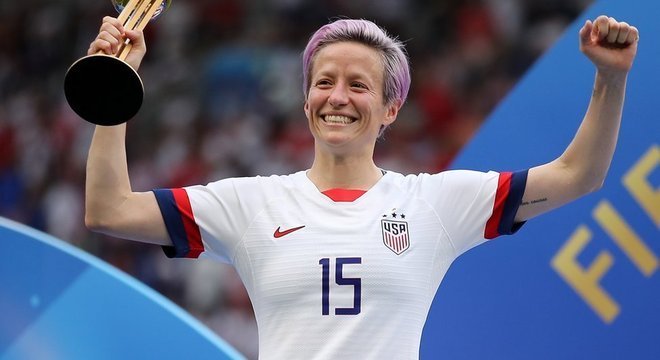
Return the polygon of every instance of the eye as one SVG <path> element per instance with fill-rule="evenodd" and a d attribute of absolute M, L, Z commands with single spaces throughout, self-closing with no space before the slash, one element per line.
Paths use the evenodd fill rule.
<path fill-rule="evenodd" d="M 353 82 L 351 85 L 351 87 L 367 90 L 369 88 L 364 83 L 358 82 Z"/>
<path fill-rule="evenodd" d="M 315 82 L 315 84 L 316 87 L 327 87 L 333 84 L 327 79 L 321 79 Z"/>

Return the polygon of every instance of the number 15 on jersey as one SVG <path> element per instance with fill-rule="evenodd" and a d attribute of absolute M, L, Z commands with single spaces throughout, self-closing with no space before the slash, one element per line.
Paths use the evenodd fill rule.
<path fill-rule="evenodd" d="M 335 308 L 334 315 L 356 315 L 360 313 L 361 309 L 361 278 L 347 278 L 343 276 L 343 267 L 346 265 L 361 264 L 361 257 L 339 257 L 335 259 L 335 283 L 339 286 L 353 286 L 353 307 L 347 308 Z M 322 266 L 322 315 L 330 315 L 330 295 L 331 291 L 330 282 L 330 273 L 332 258 L 321 258 L 318 263 Z"/>

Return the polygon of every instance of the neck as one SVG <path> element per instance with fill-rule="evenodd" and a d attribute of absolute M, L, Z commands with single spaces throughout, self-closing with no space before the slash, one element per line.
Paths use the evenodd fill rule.
<path fill-rule="evenodd" d="M 308 177 L 316 186 L 321 191 L 325 191 L 329 189 L 337 188 L 361 190 L 369 190 L 383 175 L 380 169 L 376 166 L 371 157 L 325 155 L 321 152 L 317 152 L 311 168 L 308 173 Z"/>

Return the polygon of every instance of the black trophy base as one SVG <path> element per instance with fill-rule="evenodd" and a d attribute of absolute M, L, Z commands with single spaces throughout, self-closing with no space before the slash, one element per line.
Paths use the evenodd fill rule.
<path fill-rule="evenodd" d="M 115 57 L 106 55 L 91 55 L 82 58 L 72 64 L 65 75 L 64 88 L 66 98 L 73 111 L 86 121 L 99 125 L 109 126 L 123 123 L 134 117 L 142 105 L 144 94 L 143 84 L 137 72 L 125 62 Z"/>

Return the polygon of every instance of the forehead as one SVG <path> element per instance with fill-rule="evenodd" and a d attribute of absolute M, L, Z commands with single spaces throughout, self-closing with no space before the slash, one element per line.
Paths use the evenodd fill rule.
<path fill-rule="evenodd" d="M 344 42 L 331 43 L 323 47 L 315 54 L 312 64 L 311 73 L 312 77 L 320 72 L 335 71 L 341 70 L 350 73 L 361 73 L 366 75 L 375 77 L 382 80 L 384 68 L 383 62 L 379 51 L 373 48 L 363 44 L 355 42 Z"/>

